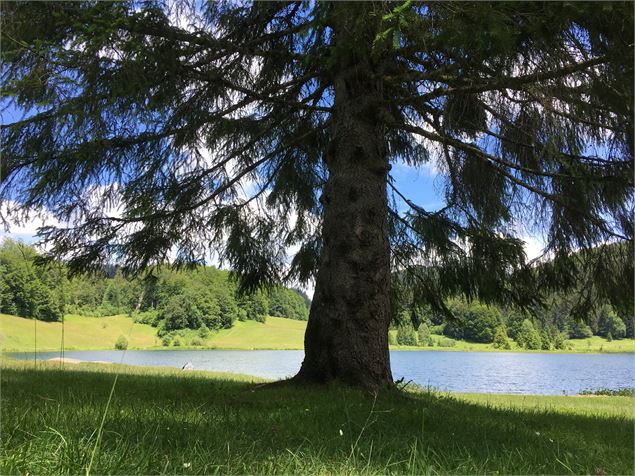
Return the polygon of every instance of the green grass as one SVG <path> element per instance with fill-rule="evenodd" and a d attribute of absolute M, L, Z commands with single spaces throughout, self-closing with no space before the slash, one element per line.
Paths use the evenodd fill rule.
<path fill-rule="evenodd" d="M 145 324 L 135 323 L 129 316 L 95 317 L 86 317 L 66 315 L 64 326 L 65 350 L 83 350 L 114 349 L 114 344 L 120 335 L 128 336 L 129 349 L 142 349 L 161 348 L 161 342 L 156 333 L 157 329 Z M 274 317 L 269 317 L 265 324 L 254 321 L 236 322 L 231 329 L 225 329 L 212 333 L 209 338 L 203 340 L 202 348 L 235 349 L 302 349 L 306 322 Z M 3 351 L 33 351 L 34 347 L 35 325 L 37 325 L 37 351 L 60 351 L 62 326 L 60 322 L 50 323 L 4 314 L 0 314 L 0 345 Z M 196 338 L 200 340 L 196 331 L 183 331 L 182 348 L 193 348 L 190 344 L 192 339 Z"/>
<path fill-rule="evenodd" d="M 302 349 L 306 322 L 269 316 L 265 324 L 254 321 L 235 322 L 234 327 L 214 332 L 197 347 L 190 345 L 193 339 L 200 340 L 197 331 L 185 330 L 181 339 L 181 348 L 254 349 Z M 65 350 L 84 350 L 113 349 L 115 342 L 120 335 L 128 336 L 130 349 L 146 349 L 161 348 L 161 341 L 156 334 L 156 329 L 148 325 L 136 323 L 128 316 L 117 316 L 96 318 L 67 315 L 65 319 Z M 34 351 L 34 320 L 4 314 L 0 314 L 0 349 L 14 352 Z M 595 336 L 588 339 L 580 339 L 570 340 L 572 349 L 565 352 L 635 352 L 635 339 L 616 340 L 609 342 L 601 337 Z M 37 343 L 38 351 L 60 351 L 62 323 L 48 323 L 37 320 Z M 485 344 L 455 341 L 455 347 L 424 347 L 390 346 L 394 350 L 476 351 L 504 351 Z M 512 342 L 512 351 L 525 351 Z M 433 335 L 435 341 L 441 339 L 452 340 L 441 336 Z"/>
<path fill-rule="evenodd" d="M 32 363 L 4 361 L 2 367 L 0 474 L 85 474 L 94 446 L 98 429 L 116 370 L 121 372 L 92 468 L 93 474 L 250 474 L 273 473 L 317 474 L 595 474 L 600 469 L 607 474 L 633 474 L 633 400 L 625 397 L 546 397 L 463 395 L 417 392 L 384 391 L 377 394 L 336 386 L 323 388 L 257 387 L 249 377 L 111 365 L 81 364 L 59 371 L 59 364 L 41 363 L 35 371 Z"/>
<path fill-rule="evenodd" d="M 593 352 L 597 351 L 602 352 L 635 352 L 635 339 L 628 339 L 614 340 L 610 342 L 599 336 L 594 336 L 587 339 L 573 339 L 568 341 L 571 345 L 574 352 Z"/>
<path fill-rule="evenodd" d="M 264 324 L 254 321 L 235 322 L 233 328 L 221 330 L 213 335 L 209 342 L 213 347 L 221 349 L 304 349 L 304 335 L 307 322 L 269 316 Z"/>
<path fill-rule="evenodd" d="M 64 326 L 64 346 L 66 350 L 81 350 L 114 349 L 114 344 L 120 335 L 128 336 L 129 348 L 141 349 L 160 345 L 160 340 L 156 334 L 156 329 L 148 325 L 135 323 L 129 316 L 116 316 L 96 318 L 66 315 Z M 62 326 L 60 322 L 43 322 L 4 314 L 0 314 L 0 344 L 3 351 L 34 351 L 35 326 L 37 326 L 37 351 L 59 351 L 61 346 Z"/>

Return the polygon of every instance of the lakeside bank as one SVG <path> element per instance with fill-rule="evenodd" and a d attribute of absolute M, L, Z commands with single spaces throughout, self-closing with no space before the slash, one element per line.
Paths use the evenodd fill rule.
<path fill-rule="evenodd" d="M 302 350 L 306 322 L 270 316 L 265 323 L 253 321 L 237 321 L 232 328 L 213 332 L 208 338 L 202 338 L 193 330 L 183 331 L 183 337 L 179 346 L 163 346 L 155 328 L 146 324 L 136 323 L 129 316 L 89 317 L 69 315 L 65 317 L 64 330 L 60 322 L 43 322 L 0 313 L 0 350 L 9 352 L 61 351 L 63 330 L 64 350 L 106 350 L 115 348 L 115 343 L 120 336 L 126 337 L 129 349 L 142 350 L 177 349 L 188 350 Z M 598 336 L 585 339 L 569 339 L 571 348 L 566 350 L 526 350 L 512 343 L 512 349 L 496 349 L 492 345 L 454 340 L 443 336 L 433 335 L 433 341 L 453 344 L 443 347 L 438 345 L 421 347 L 392 345 L 390 350 L 424 351 L 501 352 L 556 353 L 635 353 L 635 339 L 607 340 Z M 194 340 L 202 345 L 189 345 Z"/>

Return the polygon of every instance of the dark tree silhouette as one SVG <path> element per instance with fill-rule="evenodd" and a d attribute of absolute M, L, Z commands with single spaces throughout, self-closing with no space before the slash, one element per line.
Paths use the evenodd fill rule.
<path fill-rule="evenodd" d="M 2 78 L 5 113 L 24 112 L 22 119 L 3 123 L 1 200 L 4 219 L 16 220 L 44 210 L 63 224 L 40 230 L 53 255 L 67 260 L 73 270 L 88 270 L 115 259 L 131 272 L 166 262 L 173 251 L 176 265 L 202 261 L 213 250 L 239 274 L 244 288 L 285 281 L 304 282 L 315 277 L 316 287 L 305 340 L 306 357 L 296 380 L 323 382 L 334 379 L 370 386 L 392 383 L 387 338 L 390 315 L 391 269 L 400 271 L 399 280 L 417 285 L 413 297 L 443 310 L 445 297 L 456 294 L 528 306 L 540 298 L 537 290 L 577 285 L 575 269 L 582 261 L 595 281 L 607 286 L 620 282 L 632 267 L 629 243 L 626 253 L 577 261 L 575 252 L 613 241 L 633 241 L 633 9 L 631 3 L 455 3 L 451 2 L 357 3 L 316 1 L 287 3 L 197 2 L 27 2 L 2 4 Z M 445 179 L 446 206 L 439 210 L 424 210 L 399 191 L 389 175 L 395 161 L 417 167 L 434 162 Z M 537 268 L 527 264 L 520 235 L 524 229 L 545 233 L 550 265 Z M 289 260 L 284 251 L 293 245 L 300 249 Z"/>

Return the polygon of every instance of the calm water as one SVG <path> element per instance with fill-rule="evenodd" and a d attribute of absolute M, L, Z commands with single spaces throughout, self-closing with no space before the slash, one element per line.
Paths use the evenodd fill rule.
<path fill-rule="evenodd" d="M 421 385 L 450 391 L 532 394 L 574 394 L 586 389 L 634 387 L 635 354 L 556 354 L 461 352 L 391 351 L 391 363 L 395 379 L 403 378 Z M 196 370 L 210 370 L 240 373 L 275 379 L 291 376 L 299 369 L 303 356 L 303 351 L 178 350 L 129 351 L 124 355 L 124 363 L 132 365 L 181 367 L 190 361 Z M 89 361 L 107 361 L 120 363 L 123 351 L 66 351 L 64 356 Z M 38 359 L 47 359 L 60 356 L 57 352 L 38 353 Z M 33 353 L 15 353 L 10 355 L 16 358 L 33 359 Z"/>

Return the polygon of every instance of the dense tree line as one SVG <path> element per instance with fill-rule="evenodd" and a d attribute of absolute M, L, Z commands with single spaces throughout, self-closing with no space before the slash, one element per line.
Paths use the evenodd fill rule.
<path fill-rule="evenodd" d="M 429 345 L 431 333 L 470 342 L 493 343 L 496 347 L 509 348 L 509 339 L 513 339 L 519 346 L 534 350 L 560 349 L 565 347 L 567 339 L 583 339 L 595 335 L 610 339 L 634 338 L 634 306 L 631 282 L 626 282 L 619 286 L 604 288 L 598 284 L 598 279 L 584 271 L 587 263 L 602 255 L 610 262 L 616 255 L 632 255 L 633 249 L 632 245 L 621 243 L 613 243 L 596 247 L 590 250 L 571 253 L 572 262 L 577 263 L 575 270 L 570 270 L 570 284 L 567 290 L 547 292 L 545 298 L 529 306 L 507 306 L 477 299 L 467 300 L 462 297 L 450 296 L 444 302 L 445 310 L 418 304 L 417 294 L 421 292 L 420 285 L 408 281 L 403 273 L 394 273 L 392 281 L 392 326 L 398 330 L 396 340 L 403 345 L 411 345 L 414 340 L 420 345 Z M 558 264 L 557 260 L 539 262 L 531 272 L 542 274 L 553 273 Z"/>
<path fill-rule="evenodd" d="M 65 301 L 65 271 L 58 266 L 50 266 L 44 269 L 36 268 L 34 261 L 36 254 L 33 248 L 6 239 L 0 248 L 0 311 L 21 316 L 34 318 L 45 321 L 59 321 L 64 313 Z"/>
<path fill-rule="evenodd" d="M 159 327 L 159 334 L 181 329 L 199 329 L 203 327 L 209 330 L 231 327 L 236 320 L 253 320 L 264 322 L 267 315 L 302 320 L 308 319 L 307 297 L 293 290 L 278 286 L 265 290 L 242 294 L 229 272 L 206 266 L 180 271 L 162 268 L 147 276 L 127 279 L 119 268 L 112 266 L 105 267 L 101 272 L 69 278 L 66 267 L 59 263 L 38 264 L 38 255 L 34 248 L 11 240 L 5 240 L 0 247 L 0 312 L 49 321 L 60 321 L 64 313 L 98 317 L 121 314 L 134 315 L 137 320 Z"/>
<path fill-rule="evenodd" d="M 548 301 L 545 306 L 525 311 L 493 305 L 486 305 L 478 301 L 468 302 L 462 299 L 450 299 L 447 304 L 452 317 L 433 311 L 429 308 L 417 308 L 401 309 L 394 317 L 393 327 L 397 329 L 394 343 L 402 345 L 417 345 L 428 346 L 435 345 L 431 335 L 436 334 L 459 340 L 482 343 L 492 343 L 496 348 L 510 349 L 512 339 L 521 347 L 533 350 L 565 349 L 567 339 L 582 339 L 597 335 L 611 340 L 634 337 L 632 316 L 621 314 L 609 304 L 600 304 L 588 309 L 584 317 L 576 313 L 577 297 L 573 294 L 555 294 Z M 447 341 L 437 341 L 437 345 L 452 345 Z"/>

